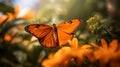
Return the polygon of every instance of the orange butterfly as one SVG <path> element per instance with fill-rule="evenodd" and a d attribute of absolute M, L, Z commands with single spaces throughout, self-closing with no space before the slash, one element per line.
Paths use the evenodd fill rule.
<path fill-rule="evenodd" d="M 32 24 L 25 27 L 25 30 L 30 33 L 34 35 L 34 36 L 38 38 L 39 41 L 42 46 L 50 48 L 48 47 L 55 47 L 59 45 L 59 46 L 63 46 L 63 45 L 67 44 L 68 40 L 72 39 L 73 35 L 73 33 L 80 24 L 81 22 L 81 20 L 75 19 L 74 20 L 68 21 L 62 23 L 57 26 L 54 24 L 53 25 L 53 26 L 46 25 L 42 24 Z"/>

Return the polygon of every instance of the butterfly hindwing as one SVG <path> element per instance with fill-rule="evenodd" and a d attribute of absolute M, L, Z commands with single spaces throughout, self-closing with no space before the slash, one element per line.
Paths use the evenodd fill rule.
<path fill-rule="evenodd" d="M 68 41 L 69 39 L 70 41 L 73 36 L 73 34 L 68 34 L 60 30 L 58 30 L 58 38 L 59 46 L 61 46 L 65 45 Z"/>
<path fill-rule="evenodd" d="M 39 39 L 39 43 L 40 42 L 42 46 L 50 48 L 52 47 L 56 47 L 57 45 L 54 34 L 55 34 L 54 31 L 55 30 L 51 30 L 49 34 L 48 34 L 44 37 L 41 39 Z"/>
<path fill-rule="evenodd" d="M 61 46 L 67 43 L 69 39 L 70 40 L 71 40 L 73 36 L 73 33 L 79 25 L 80 25 L 81 21 L 77 19 L 75 19 L 73 20 L 64 22 L 58 25 L 57 30 L 58 37 L 59 43 L 60 47 Z"/>

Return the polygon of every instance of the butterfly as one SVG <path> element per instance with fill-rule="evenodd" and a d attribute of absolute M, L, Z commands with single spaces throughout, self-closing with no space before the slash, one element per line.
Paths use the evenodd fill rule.
<path fill-rule="evenodd" d="M 32 24 L 25 26 L 25 31 L 26 31 L 31 34 L 37 38 L 38 38 L 39 41 L 41 45 L 45 47 L 50 48 L 58 46 L 65 46 L 63 45 L 67 44 L 68 40 L 71 40 L 73 36 L 73 33 L 78 27 L 82 21 L 77 19 L 73 19 L 73 20 L 63 22 L 56 26 L 56 24 L 53 24 L 53 26 L 51 26 L 43 24 Z"/>

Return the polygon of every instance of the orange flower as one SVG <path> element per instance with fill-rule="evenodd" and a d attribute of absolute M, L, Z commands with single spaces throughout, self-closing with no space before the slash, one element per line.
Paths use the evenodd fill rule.
<path fill-rule="evenodd" d="M 107 42 L 103 39 L 101 39 L 101 42 L 102 46 L 98 46 L 98 45 L 92 43 L 92 45 L 96 47 L 97 48 L 98 48 L 95 52 L 94 50 L 94 55 L 96 59 L 96 60 L 100 60 L 100 67 L 107 67 L 105 66 L 109 64 L 107 63 L 109 63 L 114 60 L 114 61 L 120 59 L 119 56 L 120 58 L 120 49 L 119 45 L 118 40 L 114 39 L 114 40 L 109 43 L 111 44 L 107 44 Z"/>
<path fill-rule="evenodd" d="M 42 63 L 43 66 L 46 67 L 67 67 L 68 63 L 72 62 L 73 61 L 77 61 L 77 63 L 81 64 L 79 63 L 83 62 L 84 56 L 90 56 L 92 52 L 92 50 L 88 48 L 91 48 L 91 46 L 89 45 L 78 46 L 78 40 L 75 38 L 73 38 L 72 41 L 70 39 L 68 42 L 70 46 L 67 46 L 63 47 L 56 52 L 56 53 L 49 56 L 47 60 L 46 58 Z"/>
<path fill-rule="evenodd" d="M 0 18 L 0 23 L 1 23 L 7 18 L 8 18 L 7 21 L 7 22 L 11 21 L 16 18 L 21 18 L 30 19 L 35 15 L 35 11 L 34 10 L 30 10 L 26 13 L 22 15 L 22 12 L 24 12 L 23 10 L 21 13 L 19 6 L 16 5 L 14 8 L 14 14 L 10 13 L 8 13 L 4 15 L 1 17 Z"/>

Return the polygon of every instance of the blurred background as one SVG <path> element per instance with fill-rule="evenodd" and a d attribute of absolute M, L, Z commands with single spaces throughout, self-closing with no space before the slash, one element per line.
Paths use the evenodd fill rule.
<path fill-rule="evenodd" d="M 119 30 L 120 22 L 119 24 L 120 18 L 120 0 L 0 0 L 0 67 L 43 67 L 41 66 L 42 60 L 43 60 L 52 52 L 54 52 L 58 50 L 60 48 L 58 47 L 51 49 L 45 48 L 41 46 L 36 38 L 25 31 L 24 28 L 27 25 L 35 23 L 52 25 L 54 23 L 58 24 L 64 21 L 74 19 L 80 19 L 83 21 L 80 26 L 76 31 L 75 33 L 75 37 L 77 37 L 79 41 L 79 43 L 84 43 L 97 42 L 98 38 L 103 37 L 107 39 L 108 42 L 114 38 L 118 38 L 116 39 L 120 40 L 120 28 Z M 98 29 L 94 31 L 92 28 L 90 31 L 89 26 L 91 25 L 86 23 L 89 18 L 93 17 L 93 16 L 97 17 L 101 22 L 102 23 L 104 23 L 105 28 L 110 32 L 115 35 L 117 35 L 115 37 L 108 35 L 109 33 L 101 32 L 101 30 L 97 28 Z M 98 27 L 100 28 L 101 24 L 97 26 L 94 27 Z M 95 33 L 91 33 L 91 30 L 94 32 Z M 100 36 L 95 36 L 98 35 Z"/>

